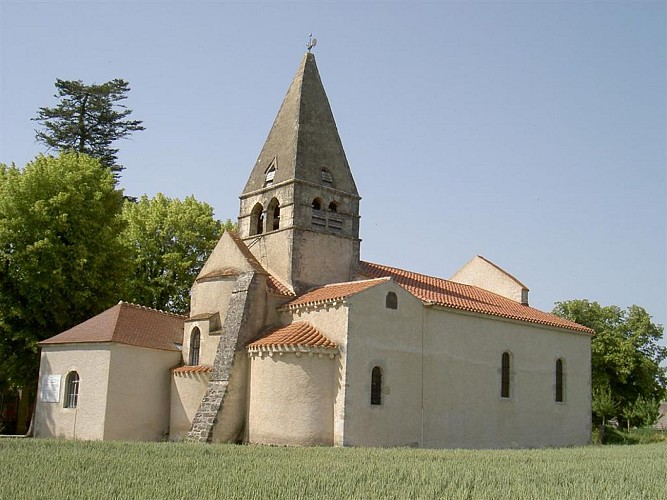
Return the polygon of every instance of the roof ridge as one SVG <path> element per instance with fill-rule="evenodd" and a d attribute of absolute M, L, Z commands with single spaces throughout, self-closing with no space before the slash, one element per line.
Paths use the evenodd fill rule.
<path fill-rule="evenodd" d="M 497 296 L 506 300 L 509 300 L 519 305 L 530 308 L 530 306 L 508 298 L 490 290 L 478 286 L 462 283 L 445 278 L 440 277 L 409 270 L 393 266 L 368 262 L 369 261 L 362 261 L 360 262 L 394 270 L 412 274 L 432 279 L 454 284 L 458 286 L 480 290 Z M 390 279 L 392 277 L 384 277 Z M 379 280 L 383 278 L 375 278 Z"/>
<path fill-rule="evenodd" d="M 359 273 L 365 276 L 364 267 L 368 268 L 368 273 L 388 274 L 392 275 L 397 283 L 414 296 L 426 304 L 438 305 L 454 309 L 472 312 L 526 322 L 594 334 L 593 330 L 577 323 L 559 317 L 551 313 L 543 311 L 480 287 L 406 270 L 400 268 L 364 261 L 360 261 Z M 440 290 L 433 290 L 434 286 Z"/>
<path fill-rule="evenodd" d="M 132 307 L 136 309 L 140 309 L 159 313 L 174 317 L 186 319 L 190 316 L 175 313 L 154 308 L 147 306 L 126 301 L 120 300 L 117 305 L 122 306 L 124 305 Z"/>

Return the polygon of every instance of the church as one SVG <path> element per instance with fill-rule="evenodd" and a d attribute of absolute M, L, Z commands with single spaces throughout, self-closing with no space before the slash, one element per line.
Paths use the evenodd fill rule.
<path fill-rule="evenodd" d="M 159 440 L 290 445 L 363 446 L 403 446 L 433 448 L 503 448 L 584 445 L 591 440 L 591 330 L 529 306 L 527 286 L 489 260 L 477 255 L 447 280 L 360 259 L 359 196 L 312 52 L 303 58 L 240 197 L 238 233 L 225 232 L 192 285 L 190 315 L 179 316 L 123 302 L 66 331 L 40 343 L 41 365 L 34 428 L 35 436 L 77 439 Z"/>

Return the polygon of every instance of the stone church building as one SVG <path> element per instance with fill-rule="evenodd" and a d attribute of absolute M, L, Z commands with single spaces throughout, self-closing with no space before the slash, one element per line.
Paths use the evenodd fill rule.
<path fill-rule="evenodd" d="M 224 233 L 193 284 L 188 318 L 122 302 L 91 319 L 41 343 L 40 384 L 35 423 L 35 435 L 82 439 L 180 440 L 298 445 L 452 447 L 485 448 L 563 446 L 589 443 L 591 427 L 591 329 L 529 307 L 527 286 L 488 260 L 478 255 L 447 280 L 360 259 L 359 196 L 312 53 L 308 52 L 302 61 L 239 199 L 238 234 Z"/>

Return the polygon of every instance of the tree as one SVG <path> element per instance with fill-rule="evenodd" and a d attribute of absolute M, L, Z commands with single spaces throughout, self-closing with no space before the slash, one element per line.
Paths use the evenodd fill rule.
<path fill-rule="evenodd" d="M 71 150 L 87 154 L 100 160 L 103 165 L 110 168 L 116 177 L 123 167 L 117 163 L 117 150 L 110 146 L 116 140 L 128 137 L 131 132 L 145 130 L 140 121 L 125 119 L 133 112 L 119 102 L 125 99 L 130 89 L 128 83 L 120 78 L 98 85 L 85 85 L 81 80 L 71 81 L 57 79 L 55 85 L 58 90 L 54 97 L 61 100 L 55 108 L 41 107 L 33 120 L 40 123 L 45 129 L 36 131 L 36 140 L 51 148 L 61 151 Z"/>
<path fill-rule="evenodd" d="M 667 379 L 665 371 L 660 365 L 667 357 L 667 349 L 658 343 L 662 337 L 664 330 L 663 326 L 652 323 L 650 315 L 641 307 L 634 305 L 624 310 L 616 306 L 602 306 L 596 302 L 585 300 L 573 300 L 557 303 L 553 313 L 559 316 L 589 327 L 595 331 L 591 346 L 592 378 L 593 394 L 609 389 L 610 395 L 617 403 L 616 414 L 606 416 L 640 415 L 650 415 L 645 406 L 651 404 L 657 406 L 667 393 Z M 638 404 L 643 407 L 634 412 L 631 408 Z M 642 417 L 635 417 L 643 421 Z"/>
<path fill-rule="evenodd" d="M 127 224 L 123 237 L 130 248 L 134 264 L 134 272 L 127 285 L 126 298 L 133 302 L 159 309 L 182 313 L 189 309 L 189 296 L 190 288 L 205 261 L 217 242 L 224 229 L 233 229 L 234 225 L 228 220 L 224 226 L 213 218 L 213 210 L 211 206 L 190 196 L 183 201 L 158 194 L 150 200 L 145 194 L 137 202 L 127 201 L 123 210 L 123 217 Z"/>
<path fill-rule="evenodd" d="M 123 224 L 120 215 L 123 203 L 122 193 L 116 189 L 112 174 L 95 159 L 79 153 L 63 153 L 59 157 L 39 156 L 22 170 L 14 166 L 0 165 L 0 381 L 11 387 L 34 387 L 38 371 L 37 343 L 67 329 L 100 312 L 120 299 L 120 285 L 124 282 L 128 269 L 126 252 L 118 236 Z"/>

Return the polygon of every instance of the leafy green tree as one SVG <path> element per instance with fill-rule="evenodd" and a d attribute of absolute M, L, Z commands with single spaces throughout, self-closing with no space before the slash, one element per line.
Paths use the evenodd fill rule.
<path fill-rule="evenodd" d="M 129 269 L 125 249 L 118 237 L 123 223 L 120 217 L 123 201 L 123 194 L 116 189 L 112 173 L 95 159 L 79 153 L 62 153 L 59 157 L 39 156 L 22 170 L 14 166 L 0 165 L 0 379 L 10 386 L 32 386 L 36 380 L 38 367 L 37 342 L 63 331 L 100 312 L 120 299 L 120 289 Z"/>
<path fill-rule="evenodd" d="M 647 405 L 649 401 L 656 406 L 666 396 L 667 380 L 665 369 L 661 367 L 661 362 L 667 358 L 667 349 L 659 344 L 664 332 L 664 327 L 653 323 L 649 314 L 641 307 L 634 305 L 624 310 L 616 306 L 602 306 L 596 302 L 585 300 L 573 300 L 557 303 L 553 313 L 559 316 L 589 327 L 595 331 L 591 346 L 593 395 L 608 388 L 612 397 L 619 404 L 615 416 L 629 415 L 633 412 L 629 408 L 634 406 L 640 397 Z"/>
<path fill-rule="evenodd" d="M 140 121 L 126 119 L 133 112 L 121 103 L 126 98 L 130 89 L 128 83 L 120 78 L 101 84 L 86 85 L 81 81 L 70 81 L 57 79 L 55 85 L 58 90 L 54 97 L 61 101 L 54 108 L 44 107 L 39 109 L 37 117 L 33 119 L 42 125 L 44 129 L 36 131 L 36 139 L 51 148 L 61 151 L 71 150 L 89 155 L 98 159 L 116 175 L 124 168 L 116 163 L 118 150 L 110 145 L 116 140 L 128 137 L 131 132 L 145 130 Z"/>
<path fill-rule="evenodd" d="M 158 193 L 154 198 L 150 199 L 145 195 L 135 202 L 129 201 L 124 206 L 123 217 L 127 225 L 122 237 L 130 247 L 134 263 L 134 273 L 127 285 L 126 298 L 131 301 L 158 309 L 181 313 L 188 311 L 190 289 L 203 264 L 217 242 L 224 229 L 233 229 L 234 225 L 229 220 L 223 225 L 213 218 L 213 207 L 190 196 L 184 200 L 172 199 Z"/>
<path fill-rule="evenodd" d="M 639 396 L 636 401 L 633 407 L 633 417 L 632 419 L 637 427 L 644 427 L 654 425 L 660 414 L 659 410 L 660 406 L 660 401 L 656 401 L 655 399 L 648 399 L 643 396 Z"/>

